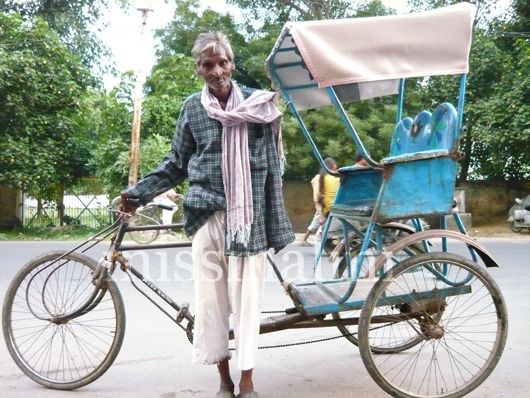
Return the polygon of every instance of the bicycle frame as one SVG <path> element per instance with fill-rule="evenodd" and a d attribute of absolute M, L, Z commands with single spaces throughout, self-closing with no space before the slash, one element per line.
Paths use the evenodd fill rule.
<path fill-rule="evenodd" d="M 113 234 L 110 247 L 106 257 L 99 262 L 99 266 L 93 279 L 98 282 L 90 299 L 73 313 L 64 315 L 53 321 L 58 322 L 65 322 L 81 315 L 94 308 L 98 302 L 98 298 L 102 297 L 101 291 L 105 289 L 105 279 L 113 275 L 118 263 L 121 270 L 127 274 L 134 288 L 138 291 L 186 333 L 191 342 L 194 323 L 194 317 L 189 311 L 189 302 L 180 305 L 151 280 L 147 278 L 130 263 L 127 258 L 121 254 L 126 251 L 191 247 L 191 241 L 153 244 L 124 244 L 122 240 L 125 234 L 132 231 L 182 228 L 183 224 L 177 224 L 153 226 L 129 226 L 125 218 L 120 218 L 116 222 L 93 237 L 60 256 L 48 266 L 52 266 L 68 254 L 86 246 L 81 252 L 85 252 Z M 288 329 L 313 328 L 358 325 L 359 317 L 332 319 L 325 319 L 327 314 L 317 314 L 313 315 L 305 313 L 302 306 L 289 287 L 290 283 L 285 282 L 278 268 L 271 257 L 267 254 L 267 258 L 273 269 L 276 276 L 286 292 L 294 303 L 294 307 L 286 308 L 283 314 L 269 317 L 262 319 L 260 327 L 260 335 Z M 139 280 L 160 299 L 176 311 L 172 314 L 165 309 L 135 283 L 134 278 Z M 414 319 L 421 316 L 421 312 L 412 312 L 400 315 L 400 320 Z M 342 306 L 344 310 L 360 309 L 363 301 L 359 301 L 355 304 Z M 372 323 L 385 323 L 389 321 L 386 316 L 372 318 Z M 229 334 L 229 339 L 233 339 L 234 335 L 232 329 Z M 394 316 L 393 321 L 397 321 Z"/>

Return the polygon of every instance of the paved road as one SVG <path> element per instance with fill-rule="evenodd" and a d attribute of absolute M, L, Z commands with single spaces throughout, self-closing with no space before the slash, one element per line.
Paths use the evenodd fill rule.
<path fill-rule="evenodd" d="M 122 275 L 117 276 L 127 309 L 127 330 L 124 343 L 116 362 L 107 373 L 94 383 L 74 393 L 48 390 L 31 381 L 21 373 L 11 360 L 2 341 L 0 345 L 0 396 L 8 398 L 31 397 L 39 398 L 64 397 L 138 398 L 142 397 L 179 398 L 212 398 L 216 391 L 214 368 L 190 364 L 191 348 L 183 333 L 130 287 Z M 336 398 L 341 397 L 382 397 L 387 396 L 372 380 L 364 368 L 357 348 L 343 339 L 303 346 L 261 351 L 255 378 L 256 387 L 263 398 L 272 397 Z M 503 266 L 498 269 L 491 269 L 491 273 L 501 287 L 507 302 L 510 320 L 509 334 L 506 349 L 497 368 L 484 384 L 472 393 L 470 397 L 493 398 L 524 397 L 530 388 L 530 344 L 529 340 L 530 320 L 530 239 L 486 239 L 479 240 Z M 193 295 L 188 252 L 173 250 L 166 252 L 150 252 L 149 256 L 136 252 L 133 261 L 153 278 L 161 288 L 178 301 L 190 301 Z M 46 251 L 72 247 L 73 242 L 0 242 L 0 295 L 2 301 L 9 282 L 20 266 L 29 259 Z M 292 246 L 278 260 L 289 277 L 310 277 L 312 249 Z M 265 345 L 337 335 L 337 330 L 331 329 L 285 331 L 262 336 L 261 344 Z M 266 289 L 264 309 L 280 309 L 291 304 L 271 274 Z M 94 249 L 90 254 L 97 258 L 102 254 Z"/>

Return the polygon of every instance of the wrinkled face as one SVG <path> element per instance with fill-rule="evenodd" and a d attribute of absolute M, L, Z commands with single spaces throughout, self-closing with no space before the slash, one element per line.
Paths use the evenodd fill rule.
<path fill-rule="evenodd" d="M 209 88 L 216 97 L 226 95 L 230 92 L 232 71 L 234 67 L 233 63 L 228 58 L 224 49 L 220 48 L 216 51 L 212 51 L 203 53 L 197 65 L 197 72 L 205 81 Z"/>

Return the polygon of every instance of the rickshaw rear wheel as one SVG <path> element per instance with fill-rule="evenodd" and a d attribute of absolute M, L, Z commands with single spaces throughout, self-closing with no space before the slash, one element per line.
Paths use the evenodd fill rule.
<path fill-rule="evenodd" d="M 396 397 L 436 397 L 451 398 L 464 396 L 479 386 L 489 375 L 498 363 L 506 342 L 508 324 L 505 303 L 499 288 L 489 274 L 475 263 L 461 256 L 450 253 L 425 253 L 405 260 L 387 272 L 374 286 L 369 294 L 361 312 L 358 337 L 361 356 L 367 370 L 376 383 L 389 394 Z M 372 345 L 395 344 L 394 340 L 402 339 L 401 331 L 411 329 L 422 337 L 422 342 L 413 348 L 401 353 L 381 355 L 371 349 Z M 395 330 L 382 336 L 371 327 L 379 320 L 388 321 L 395 318 Z M 435 309 L 425 304 L 425 297 L 438 303 Z M 433 270 L 444 269 L 444 275 L 432 273 Z M 410 308 L 416 308 L 415 312 L 410 312 Z"/>

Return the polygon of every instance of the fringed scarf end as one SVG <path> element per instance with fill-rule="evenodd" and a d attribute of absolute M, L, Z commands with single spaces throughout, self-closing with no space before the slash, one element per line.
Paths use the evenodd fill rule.
<path fill-rule="evenodd" d="M 252 225 L 249 224 L 239 227 L 235 230 L 228 230 L 227 234 L 228 236 L 229 244 L 234 243 L 243 245 L 246 248 L 248 245 L 250 240 L 251 226 Z"/>

